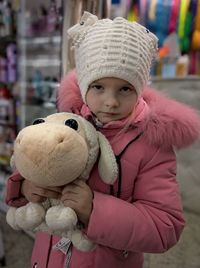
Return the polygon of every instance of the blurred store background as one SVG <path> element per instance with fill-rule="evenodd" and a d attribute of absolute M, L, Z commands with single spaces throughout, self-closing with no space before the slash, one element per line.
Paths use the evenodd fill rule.
<path fill-rule="evenodd" d="M 70 52 L 66 32 L 67 28 L 78 21 L 83 11 L 87 10 L 99 16 L 98 18 L 122 16 L 132 21 L 138 21 L 155 33 L 159 39 L 159 45 L 158 56 L 152 67 L 150 84 L 161 91 L 200 110 L 200 0 L 83 0 L 36 0 L 32 1 L 20 0 L 0 0 L 0 227 L 0 267 L 17 268 L 28 268 L 31 251 L 34 239 L 28 234 L 11 230 L 5 223 L 5 214 L 7 207 L 4 202 L 6 181 L 11 171 L 10 166 L 10 159 L 12 152 L 14 139 L 19 130 L 32 122 L 34 118 L 45 116 L 56 111 L 56 93 L 60 80 L 65 73 L 73 67 L 73 57 Z M 182 193 L 184 208 L 188 224 L 178 245 L 165 254 L 157 255 L 146 255 L 145 268 L 200 268 L 200 175 L 200 144 L 198 143 L 190 148 L 178 154 L 178 177 Z"/>

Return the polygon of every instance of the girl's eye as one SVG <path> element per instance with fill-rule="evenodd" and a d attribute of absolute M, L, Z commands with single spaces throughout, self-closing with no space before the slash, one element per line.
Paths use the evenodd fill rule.
<path fill-rule="evenodd" d="M 92 85 L 91 88 L 97 90 L 102 90 L 104 88 L 100 85 Z"/>
<path fill-rule="evenodd" d="M 124 91 L 128 91 L 132 90 L 128 87 L 122 87 L 122 89 L 120 90 Z"/>
<path fill-rule="evenodd" d="M 124 94 L 128 94 L 128 93 L 132 92 L 132 89 L 128 87 L 123 87 L 120 89 L 120 93 Z"/>

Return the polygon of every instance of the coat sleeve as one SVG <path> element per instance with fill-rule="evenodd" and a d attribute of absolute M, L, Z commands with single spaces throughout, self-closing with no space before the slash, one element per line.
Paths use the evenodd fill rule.
<path fill-rule="evenodd" d="M 134 186 L 133 199 L 133 203 L 129 203 L 125 201 L 112 196 L 97 192 L 94 193 L 93 210 L 90 219 L 87 231 L 88 237 L 97 243 L 106 246 L 117 249 L 138 252 L 145 252 L 158 253 L 166 251 L 171 247 L 176 244 L 184 227 L 184 220 L 179 189 L 176 179 L 176 166 L 175 155 L 173 151 L 164 152 L 157 150 L 150 161 L 140 170 Z"/>
<path fill-rule="evenodd" d="M 6 187 L 6 199 L 5 201 L 9 206 L 18 207 L 25 205 L 28 201 L 26 199 L 21 193 L 21 186 L 24 179 L 23 178 L 16 169 L 11 176 L 8 179 Z"/>

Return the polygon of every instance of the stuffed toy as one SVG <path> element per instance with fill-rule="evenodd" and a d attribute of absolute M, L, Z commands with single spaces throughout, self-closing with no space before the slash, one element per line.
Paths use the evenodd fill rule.
<path fill-rule="evenodd" d="M 55 113 L 44 118 L 36 119 L 31 126 L 26 127 L 20 131 L 15 140 L 13 158 L 13 163 L 21 175 L 28 180 L 36 184 L 44 187 L 63 186 L 73 181 L 78 178 L 87 180 L 94 164 L 98 160 L 98 166 L 99 174 L 104 183 L 109 184 L 113 184 L 117 178 L 118 174 L 118 167 L 111 147 L 108 141 L 103 135 L 94 128 L 92 124 L 80 116 L 72 113 Z M 51 199 L 41 203 L 29 203 L 19 208 L 10 207 L 7 213 L 6 218 L 9 225 L 16 230 L 46 231 L 70 239 L 73 245 L 80 250 L 85 251 L 92 250 L 96 245 L 85 236 L 81 231 L 75 211 L 69 207 L 65 207 L 58 199 Z"/>

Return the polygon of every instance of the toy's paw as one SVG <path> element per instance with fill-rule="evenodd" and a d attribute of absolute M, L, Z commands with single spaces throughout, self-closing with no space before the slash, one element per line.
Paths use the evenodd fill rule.
<path fill-rule="evenodd" d="M 45 211 L 43 207 L 39 204 L 30 202 L 26 205 L 17 209 L 16 212 L 16 222 L 18 226 L 25 230 L 33 230 L 43 222 L 45 217 Z"/>
<path fill-rule="evenodd" d="M 81 231 L 77 229 L 78 230 L 74 230 L 68 231 L 68 237 L 72 242 L 73 246 L 77 249 L 84 252 L 91 251 L 95 249 L 96 245 L 95 243 L 88 239 L 86 235 L 84 235 Z"/>
<path fill-rule="evenodd" d="M 17 225 L 16 220 L 16 216 L 15 218 L 16 212 L 17 209 L 13 207 L 10 207 L 7 212 L 6 216 L 6 220 L 9 225 L 15 230 L 21 230 L 21 228 Z"/>
<path fill-rule="evenodd" d="M 48 209 L 46 215 L 46 222 L 50 229 L 54 231 L 59 230 L 68 230 L 73 228 L 77 223 L 78 219 L 76 214 L 74 210 L 68 207 L 59 206 L 55 206 Z"/>

